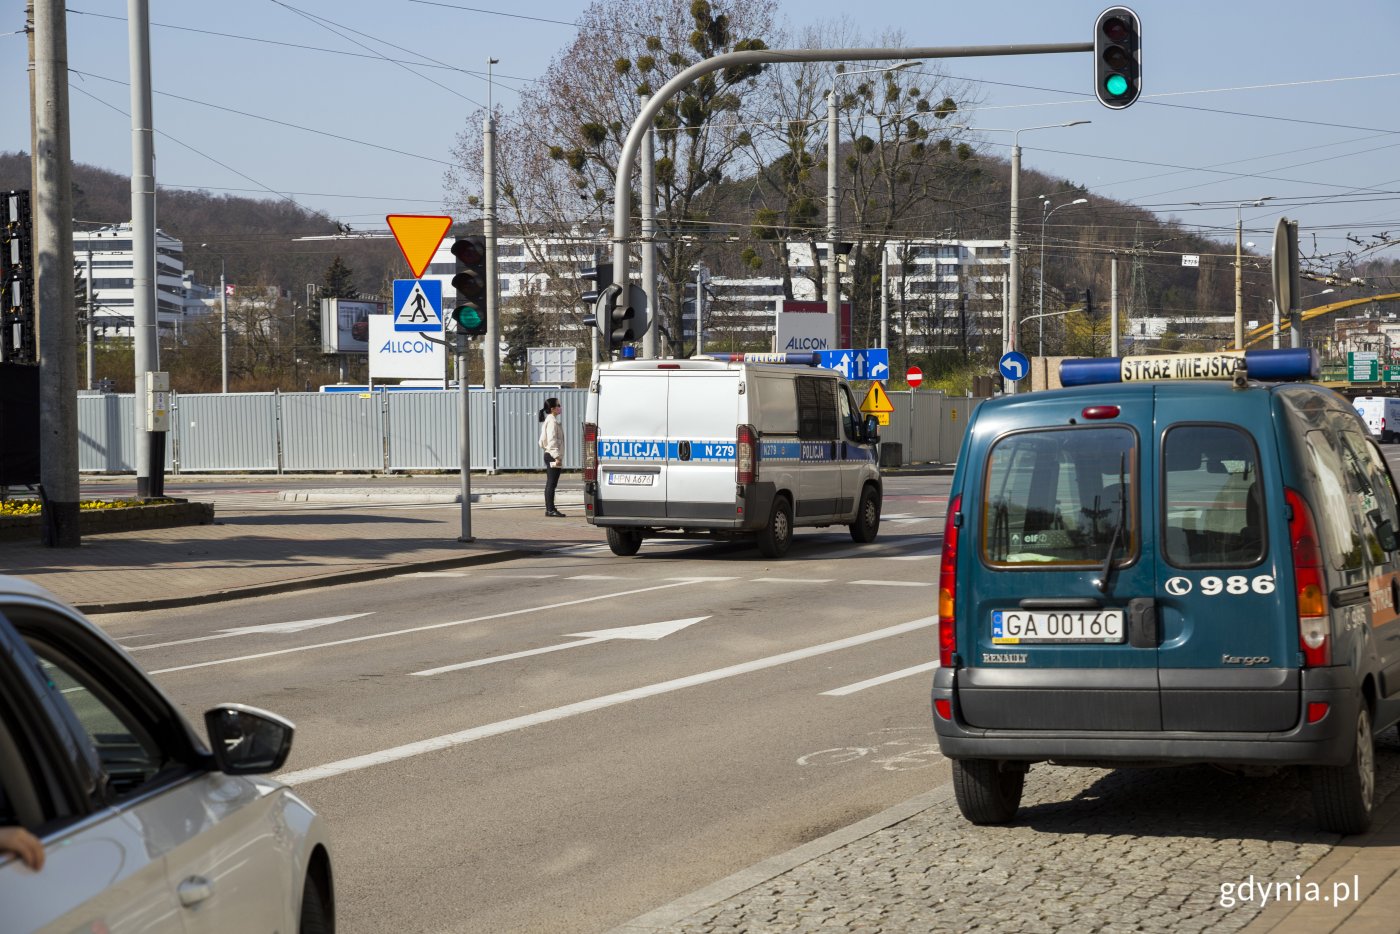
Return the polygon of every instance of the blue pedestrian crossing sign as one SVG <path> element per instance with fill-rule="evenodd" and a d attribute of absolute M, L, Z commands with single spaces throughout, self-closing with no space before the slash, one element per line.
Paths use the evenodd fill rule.
<path fill-rule="evenodd" d="M 1007 380 L 1018 381 L 1029 375 L 1030 367 L 1029 359 L 1019 351 L 1012 350 L 1003 354 L 999 361 L 999 369 L 1001 373 Z"/>
<path fill-rule="evenodd" d="M 394 330 L 400 332 L 439 332 L 443 330 L 442 295 L 442 282 L 438 279 L 396 279 L 393 284 L 394 290 Z"/>
<path fill-rule="evenodd" d="M 844 349 L 817 351 L 818 362 L 821 367 L 838 371 L 848 380 L 885 380 L 889 379 L 888 350 L 878 349 Z"/>

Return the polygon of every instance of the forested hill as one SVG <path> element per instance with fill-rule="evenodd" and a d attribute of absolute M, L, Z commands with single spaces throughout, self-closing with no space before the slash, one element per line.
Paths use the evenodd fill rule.
<path fill-rule="evenodd" d="M 202 283 L 217 282 L 222 254 L 228 282 L 247 285 L 277 285 L 297 296 L 304 295 L 306 283 L 320 284 L 325 270 L 338 254 L 354 272 L 356 287 L 367 293 L 378 293 L 386 279 L 401 271 L 402 262 L 392 240 L 295 242 L 293 238 L 337 233 L 334 221 L 284 199 L 258 199 L 216 194 L 201 190 L 157 188 L 156 221 L 161 230 L 183 242 L 186 268 L 193 268 Z M 106 224 L 129 222 L 131 215 L 130 177 L 76 162 L 73 167 L 73 215 L 81 230 L 87 223 Z M 0 152 L 0 190 L 30 189 L 30 162 L 27 152 Z"/>

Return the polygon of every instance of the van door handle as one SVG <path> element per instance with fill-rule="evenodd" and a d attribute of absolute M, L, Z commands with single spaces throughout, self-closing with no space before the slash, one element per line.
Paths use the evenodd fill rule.
<path fill-rule="evenodd" d="M 1370 596 L 1368 582 L 1344 587 L 1337 588 L 1330 592 L 1329 601 L 1334 608 L 1339 608 L 1356 605 L 1367 602 Z"/>
<path fill-rule="evenodd" d="M 213 895 L 214 887 L 212 882 L 201 876 L 191 876 L 182 881 L 176 889 L 181 903 L 186 908 L 192 907 L 204 901 Z"/>
<path fill-rule="evenodd" d="M 1129 601 L 1127 609 L 1128 639 L 1130 646 L 1144 648 L 1158 648 L 1161 644 L 1161 630 L 1159 616 L 1153 598 L 1136 598 Z"/>

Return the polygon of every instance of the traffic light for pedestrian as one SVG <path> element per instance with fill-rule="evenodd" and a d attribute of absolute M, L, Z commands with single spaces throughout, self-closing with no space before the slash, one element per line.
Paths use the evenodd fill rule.
<path fill-rule="evenodd" d="M 488 324 L 487 313 L 486 247 L 484 238 L 477 236 L 456 238 L 451 250 L 456 262 L 456 273 L 451 281 L 456 293 L 456 303 L 451 316 L 457 325 L 458 332 L 470 337 L 482 336 L 486 333 Z"/>
<path fill-rule="evenodd" d="M 1139 19 L 1134 11 L 1124 6 L 1116 6 L 1103 10 L 1096 22 L 1094 36 L 1095 74 L 1095 89 L 1098 99 L 1103 105 L 1112 109 L 1123 109 L 1135 102 L 1141 93 L 1141 32 Z"/>

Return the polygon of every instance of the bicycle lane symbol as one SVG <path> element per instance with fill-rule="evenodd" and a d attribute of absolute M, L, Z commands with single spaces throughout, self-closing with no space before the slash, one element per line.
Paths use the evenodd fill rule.
<path fill-rule="evenodd" d="M 837 747 L 821 750 L 799 757 L 796 761 L 799 766 L 838 765 L 859 761 L 867 761 L 887 771 L 905 771 L 929 768 L 937 765 L 944 760 L 936 741 L 917 739 L 890 738 L 871 746 Z M 869 735 L 873 737 L 916 731 L 927 736 L 928 731 L 926 727 L 883 729 Z"/>

